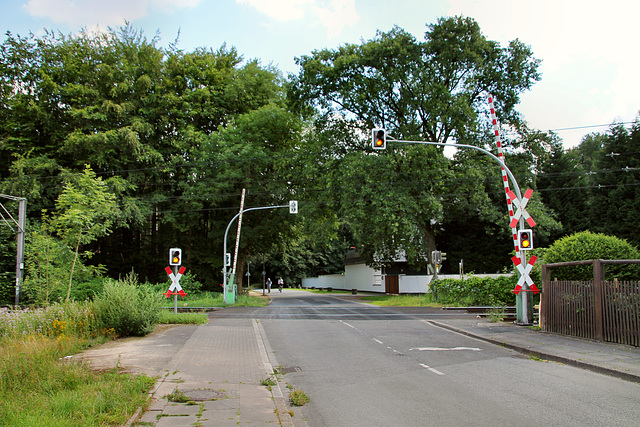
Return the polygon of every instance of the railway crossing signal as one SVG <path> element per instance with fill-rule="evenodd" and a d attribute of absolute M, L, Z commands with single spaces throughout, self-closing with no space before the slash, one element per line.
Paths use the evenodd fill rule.
<path fill-rule="evenodd" d="M 518 245 L 520 250 L 533 250 L 532 229 L 523 229 L 518 231 Z"/>
<path fill-rule="evenodd" d="M 372 148 L 376 150 L 381 150 L 386 149 L 386 131 L 387 130 L 378 128 L 379 129 L 373 129 L 372 132 Z"/>
<path fill-rule="evenodd" d="M 169 265 L 172 266 L 180 266 L 182 262 L 182 252 L 180 248 L 171 248 L 169 251 Z"/>

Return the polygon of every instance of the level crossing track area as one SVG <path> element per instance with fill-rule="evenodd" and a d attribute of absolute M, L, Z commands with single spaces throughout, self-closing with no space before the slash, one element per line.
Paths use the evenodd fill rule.
<path fill-rule="evenodd" d="M 253 307 L 248 308 L 240 307 L 227 308 L 210 313 L 210 317 L 272 319 L 315 319 L 320 320 L 324 319 L 341 320 L 400 320 L 449 318 L 477 316 L 458 312 L 447 312 L 439 309 L 416 307 L 397 307 L 391 308 L 371 306 L 362 306 L 351 303 L 347 306 L 316 306 L 312 307 L 308 305 Z"/>

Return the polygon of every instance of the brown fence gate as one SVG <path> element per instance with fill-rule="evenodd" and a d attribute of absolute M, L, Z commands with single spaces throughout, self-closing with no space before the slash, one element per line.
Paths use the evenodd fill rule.
<path fill-rule="evenodd" d="M 640 281 L 604 281 L 604 264 L 640 264 L 640 260 L 593 260 L 542 265 L 543 286 L 540 313 L 542 330 L 585 338 L 636 346 L 640 346 Z M 594 281 L 549 281 L 550 268 L 593 264 Z"/>

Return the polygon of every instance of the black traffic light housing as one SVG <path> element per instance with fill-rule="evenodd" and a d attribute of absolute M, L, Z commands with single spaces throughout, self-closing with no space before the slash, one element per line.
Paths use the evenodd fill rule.
<path fill-rule="evenodd" d="M 532 250 L 533 248 L 532 229 L 523 229 L 518 231 L 518 245 L 520 250 Z"/>
<path fill-rule="evenodd" d="M 378 128 L 372 130 L 372 148 L 376 150 L 381 150 L 386 149 L 386 137 L 387 137 L 385 129 Z"/>
<path fill-rule="evenodd" d="M 169 265 L 172 266 L 180 266 L 182 262 L 182 252 L 180 248 L 171 248 L 169 251 Z"/>

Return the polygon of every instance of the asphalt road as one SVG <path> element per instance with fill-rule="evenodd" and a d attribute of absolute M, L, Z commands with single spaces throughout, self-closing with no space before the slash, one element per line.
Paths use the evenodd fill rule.
<path fill-rule="evenodd" d="M 271 292 L 272 304 L 266 308 L 227 309 L 216 312 L 215 317 L 250 317 L 260 319 L 266 333 L 273 364 L 283 371 L 282 382 L 306 393 L 312 400 L 303 407 L 294 409 L 296 425 L 323 426 L 394 426 L 457 425 L 492 426 L 508 425 L 615 426 L 637 426 L 640 419 L 640 385 L 555 363 L 532 360 L 516 352 L 433 326 L 426 319 L 461 315 L 440 310 L 380 308 L 332 296 L 287 289 L 282 294 L 276 290 Z"/>

